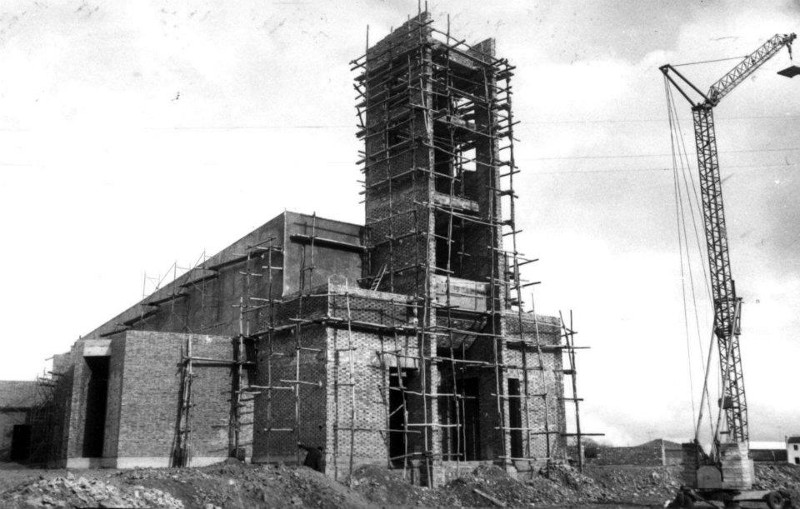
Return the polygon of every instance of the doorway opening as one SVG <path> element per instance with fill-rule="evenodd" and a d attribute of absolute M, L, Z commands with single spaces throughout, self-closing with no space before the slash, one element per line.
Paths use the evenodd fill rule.
<path fill-rule="evenodd" d="M 31 426 L 26 424 L 13 425 L 10 458 L 12 462 L 24 462 L 28 460 L 30 456 L 31 440 Z"/>
<path fill-rule="evenodd" d="M 511 456 L 514 458 L 523 458 L 522 414 L 521 410 L 520 391 L 520 381 L 517 379 L 508 378 L 508 396 L 509 418 L 510 435 L 511 447 Z"/>
<path fill-rule="evenodd" d="M 405 456 L 412 452 L 408 446 L 407 426 L 408 412 L 408 405 L 405 392 L 408 388 L 409 378 L 409 371 L 397 368 L 390 368 L 389 375 L 389 430 L 389 449 L 390 459 L 393 466 L 402 466 L 409 458 Z"/>
<path fill-rule="evenodd" d="M 457 405 L 453 404 L 451 416 L 458 412 L 458 421 L 461 425 L 457 436 L 454 432 L 451 436 L 451 450 L 456 452 L 457 456 L 466 461 L 474 461 L 479 460 L 481 447 L 480 434 L 479 382 L 479 378 L 469 378 L 457 381 L 457 390 L 461 404 Z M 454 420 L 449 424 L 455 424 Z"/>
<path fill-rule="evenodd" d="M 84 357 L 89 374 L 85 411 L 85 421 L 83 447 L 83 457 L 102 457 L 106 419 L 106 414 L 108 390 L 108 382 L 110 366 L 110 357 Z"/>

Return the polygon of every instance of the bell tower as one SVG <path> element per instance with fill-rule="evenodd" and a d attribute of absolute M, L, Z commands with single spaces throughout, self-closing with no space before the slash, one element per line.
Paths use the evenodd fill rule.
<path fill-rule="evenodd" d="M 428 13 L 423 11 L 367 50 L 362 74 L 356 79 L 360 90 L 359 115 L 363 123 L 359 136 L 364 140 L 365 208 L 369 255 L 365 276 L 378 284 L 377 289 L 421 297 L 446 289 L 450 279 L 461 279 L 504 288 L 495 293 L 496 306 L 503 308 L 507 292 L 506 258 L 503 254 L 503 225 L 514 226 L 502 218 L 502 196 L 512 196 L 501 189 L 501 170 L 511 171 L 508 159 L 501 159 L 501 140 L 510 138 L 510 104 L 500 98 L 504 62 L 495 58 L 493 38 L 470 47 L 453 45 L 446 34 L 436 33 Z"/>

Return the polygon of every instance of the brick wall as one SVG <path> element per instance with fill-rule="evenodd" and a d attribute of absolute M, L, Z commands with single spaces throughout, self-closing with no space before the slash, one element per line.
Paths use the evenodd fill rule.
<path fill-rule="evenodd" d="M 424 146 L 423 141 L 432 139 L 433 132 L 421 109 L 405 107 L 412 102 L 423 104 L 422 91 L 417 98 L 410 91 L 390 92 L 391 79 L 413 81 L 419 77 L 419 73 L 430 69 L 430 50 L 426 48 L 403 56 L 410 58 L 410 67 L 405 69 L 401 64 L 388 80 L 375 74 L 404 47 L 419 47 L 420 41 L 415 22 L 407 22 L 368 50 L 365 83 L 367 88 L 366 123 L 371 134 L 364 137 L 366 158 L 365 179 L 366 187 L 365 208 L 370 250 L 370 265 L 365 272 L 367 276 L 375 276 L 384 264 L 389 267 L 379 289 L 412 295 L 420 293 L 424 281 L 422 268 L 414 265 L 433 264 L 434 242 L 428 243 L 424 233 L 433 230 L 432 211 L 421 205 L 429 200 L 433 182 L 424 174 L 410 175 L 419 169 L 433 169 L 434 154 L 432 148 Z M 409 117 L 409 121 L 390 123 L 389 118 Z M 426 27 L 420 30 L 423 38 L 430 37 L 430 29 Z M 385 128 L 388 135 L 375 136 Z M 392 99 L 387 98 L 388 93 L 396 94 Z M 386 183 L 389 177 L 394 177 L 390 185 Z M 396 177 L 405 173 L 405 179 Z M 397 46 L 387 53 L 387 48 Z"/>
<path fill-rule="evenodd" d="M 561 408 L 563 404 L 563 387 L 559 384 L 564 376 L 556 370 L 561 370 L 560 359 L 561 355 L 560 351 L 542 352 L 541 357 L 541 369 L 527 370 L 521 369 L 526 363 L 529 368 L 540 368 L 540 358 L 534 348 L 528 348 L 526 352 L 521 349 L 507 348 L 504 352 L 505 363 L 516 368 L 509 369 L 504 373 L 505 388 L 508 388 L 508 379 L 517 379 L 520 385 L 520 395 L 525 396 L 526 392 L 525 386 L 527 373 L 527 390 L 528 398 L 520 398 L 521 424 L 523 428 L 531 428 L 530 437 L 526 431 L 522 431 L 523 451 L 530 451 L 530 455 L 535 458 L 548 458 L 548 441 L 550 458 L 564 458 L 566 453 L 564 438 L 558 434 L 566 431 Z M 547 405 L 547 422 L 545 418 L 545 400 Z M 547 438 L 546 431 L 552 432 Z"/>
<path fill-rule="evenodd" d="M 177 418 L 180 403 L 180 372 L 178 366 L 187 339 L 192 340 L 192 356 L 224 360 L 233 360 L 233 348 L 230 337 L 142 331 L 130 331 L 125 336 L 125 356 L 122 395 L 120 403 L 118 457 L 170 457 L 175 443 Z M 192 401 L 190 450 L 193 457 L 227 457 L 229 453 L 229 425 L 233 371 L 231 366 L 193 361 Z M 243 442 L 249 451 L 252 430 L 245 428 Z M 242 412 L 246 416 L 252 412 L 246 409 Z"/>
<path fill-rule="evenodd" d="M 369 463 L 386 465 L 388 460 L 388 433 L 381 431 L 387 429 L 389 385 L 388 370 L 383 368 L 382 359 L 387 358 L 378 353 L 395 350 L 394 338 L 373 333 L 328 328 L 328 358 L 327 367 L 328 379 L 327 394 L 329 403 L 327 428 L 329 435 L 326 446 L 329 461 L 328 472 L 342 479 L 349 474 L 349 459 L 352 451 L 354 466 Z M 422 422 L 421 418 L 410 414 L 409 421 Z M 416 355 L 415 349 L 408 355 Z M 334 456 L 339 459 L 334 464 Z"/>
<path fill-rule="evenodd" d="M 68 422 L 66 458 L 79 458 L 83 456 L 83 448 L 85 417 L 85 411 L 88 383 L 88 373 L 83 356 L 83 348 L 84 342 L 79 340 L 73 346 L 70 353 L 72 364 L 72 380 L 68 406 Z"/>
<path fill-rule="evenodd" d="M 63 467 L 67 459 L 70 431 L 70 415 L 73 389 L 74 367 L 71 351 L 66 353 L 55 355 L 53 361 L 53 386 L 49 398 L 39 415 L 39 419 L 32 431 L 32 439 L 43 446 L 33 448 L 33 462 L 53 467 Z"/>
<path fill-rule="evenodd" d="M 233 346 L 230 337 L 148 331 L 129 331 L 112 338 L 109 352 L 109 380 L 103 450 L 103 458 L 144 465 L 169 465 L 174 450 L 181 393 L 179 365 L 188 339 L 192 342 L 192 356 L 224 361 L 214 362 L 194 361 L 193 370 L 190 450 L 193 458 L 225 458 L 230 452 L 230 423 L 233 367 L 225 362 L 233 359 Z M 86 420 L 86 402 L 89 371 L 84 356 L 85 339 L 76 343 L 71 354 L 71 367 L 66 369 L 59 386 L 71 387 L 69 406 L 65 411 L 69 417 L 66 458 L 83 458 L 84 427 Z M 248 401 L 242 410 L 243 422 L 241 442 L 250 456 L 252 437 L 252 401 Z"/>
<path fill-rule="evenodd" d="M 300 380 L 307 383 L 300 384 L 299 440 L 308 446 L 325 446 L 328 474 L 342 478 L 348 476 L 352 451 L 354 467 L 364 463 L 386 464 L 388 460 L 387 408 L 389 368 L 414 368 L 418 365 L 408 357 L 417 357 L 416 339 L 412 337 L 407 343 L 405 336 L 385 335 L 364 330 L 306 324 L 301 328 Z M 266 426 L 278 430 L 295 429 L 295 398 L 293 390 L 276 390 L 270 399 L 266 390 L 256 397 L 256 416 L 255 461 L 293 461 L 298 457 L 295 431 L 267 431 Z M 269 338 L 261 338 L 258 350 L 258 385 L 292 387 L 297 377 L 297 352 L 296 333 L 294 329 L 274 335 L 271 346 Z M 388 317 L 392 308 L 367 307 L 367 300 L 358 305 L 357 297 L 351 305 L 351 313 L 361 313 L 363 320 L 373 323 Z M 421 396 L 409 396 L 409 423 L 423 423 Z M 422 449 L 422 445 L 412 438 L 408 450 Z"/>
<path fill-rule="evenodd" d="M 503 388 L 507 391 L 509 378 L 518 380 L 520 385 L 520 395 L 529 397 L 520 398 L 521 427 L 526 429 L 520 431 L 523 453 L 534 458 L 549 458 L 558 459 L 566 459 L 566 437 L 562 435 L 566 430 L 562 349 L 550 348 L 560 344 L 558 320 L 552 317 L 537 316 L 535 322 L 533 316 L 527 313 L 521 316 L 510 313 L 503 317 L 502 330 L 510 342 L 502 351 L 503 361 L 507 368 L 503 375 Z M 537 347 L 514 344 L 514 338 L 521 338 L 528 342 L 533 342 L 537 340 L 542 347 L 540 353 Z M 507 452 L 511 450 L 510 444 L 511 434 L 506 434 Z"/>
<path fill-rule="evenodd" d="M 105 457 L 116 457 L 118 454 L 118 444 L 120 428 L 120 416 L 122 405 L 123 378 L 126 346 L 127 338 L 121 338 L 111 342 L 109 366 L 109 375 L 107 405 L 106 420 L 103 451 Z"/>
<path fill-rule="evenodd" d="M 439 359 L 421 369 L 416 335 L 378 333 L 373 325 L 410 325 L 415 318 L 401 296 L 333 285 L 326 292 L 347 291 L 350 295 L 350 315 L 357 323 L 350 333 L 344 325 L 302 324 L 297 378 L 298 345 L 295 328 L 284 329 L 271 339 L 263 335 L 253 351 L 259 368 L 251 373 L 256 386 L 285 387 L 270 394 L 266 391 L 250 393 L 243 414 L 246 428 L 243 443 L 256 461 L 293 461 L 300 458 L 296 442 L 326 448 L 328 472 L 341 478 L 349 473 L 351 449 L 354 467 L 365 463 L 388 464 L 388 425 L 389 373 L 391 369 L 409 370 L 407 402 L 410 424 L 453 423 L 446 398 L 425 398 L 412 392 L 420 392 L 423 373 L 430 393 L 451 391 L 452 372 L 445 371 Z M 232 339 L 222 336 L 208 336 L 166 332 L 128 331 L 111 340 L 109 398 L 104 456 L 124 458 L 142 457 L 169 458 L 175 445 L 180 389 L 179 362 L 187 338 L 191 337 L 194 356 L 230 361 L 233 353 Z M 224 457 L 228 455 L 232 370 L 229 365 L 195 363 L 191 448 L 193 457 Z M 490 460 L 510 452 L 510 434 L 495 429 L 502 424 L 497 409 L 495 370 L 469 365 L 461 376 L 477 379 L 481 459 Z M 564 431 L 563 390 L 560 350 L 551 348 L 543 353 L 544 371 L 529 371 L 528 393 L 548 392 L 550 431 Z M 72 400 L 71 457 L 80 457 L 87 372 L 80 342 L 73 351 L 74 392 Z M 431 451 L 437 460 L 449 447 L 447 428 L 428 426 L 429 444 L 421 443 L 425 427 L 412 425 L 407 452 Z M 341 320 L 347 317 L 346 299 L 342 295 L 329 297 L 320 289 L 321 297 L 304 298 L 303 316 L 321 318 L 328 314 Z M 502 345 L 498 351 L 507 368 L 502 374 L 500 391 L 506 393 L 509 379 L 524 381 L 522 349 Z M 492 363 L 494 357 L 493 341 L 488 338 L 463 338 L 471 344 L 466 350 L 466 359 Z M 544 431 L 543 401 L 531 397 L 522 425 Z M 529 442 L 524 432 L 524 449 L 537 458 L 547 456 L 546 436 L 533 433 Z M 539 332 L 543 346 L 558 343 L 555 325 L 543 319 Z M 286 324 L 299 313 L 299 301 L 293 300 L 281 310 L 279 323 Z M 551 458 L 563 455 L 562 437 L 553 434 L 550 441 Z M 435 358 L 446 345 L 426 346 L 426 357 Z M 533 328 L 526 318 L 523 329 L 526 339 L 532 338 Z M 528 349 L 527 363 L 539 362 L 535 351 Z M 454 324 L 458 327 L 477 326 L 465 318 Z M 510 423 L 506 399 L 502 402 L 505 424 Z M 507 328 L 520 320 L 514 315 L 501 324 Z M 351 388 L 351 354 L 355 387 Z M 296 401 L 294 389 L 298 380 L 299 397 Z M 481 332 L 490 332 L 485 323 Z"/>
<path fill-rule="evenodd" d="M 255 397 L 255 430 L 253 462 L 297 461 L 299 451 L 297 441 L 309 446 L 325 446 L 326 386 L 325 360 L 326 354 L 326 332 L 323 326 L 314 325 L 302 327 L 299 345 L 293 329 L 274 335 L 270 349 L 270 339 L 266 337 L 260 340 L 258 350 L 258 366 L 257 385 L 264 387 L 283 387 L 270 392 L 265 390 Z M 299 429 L 295 431 L 295 412 L 299 412 Z M 299 391 L 299 398 L 295 398 L 295 386 Z M 298 359 L 300 369 L 297 377 Z M 295 384 L 298 380 L 304 383 Z"/>
<path fill-rule="evenodd" d="M 410 424 L 424 424 L 427 409 L 427 422 L 453 424 L 455 420 L 449 409 L 451 398 L 439 397 L 436 405 L 429 404 L 426 409 L 422 406 L 423 397 L 411 393 L 421 391 L 421 374 L 419 370 L 417 340 L 415 336 L 382 336 L 378 333 L 353 330 L 351 334 L 344 328 L 329 328 L 328 332 L 327 417 L 327 449 L 330 473 L 341 477 L 349 471 L 351 432 L 356 436 L 352 451 L 354 464 L 388 462 L 388 435 L 378 431 L 387 429 L 389 370 L 401 366 L 412 370 L 406 381 L 409 393 L 406 398 Z M 542 353 L 543 371 L 528 371 L 528 394 L 547 393 L 549 406 L 550 457 L 561 458 L 566 455 L 565 438 L 560 434 L 565 432 L 561 350 L 551 348 Z M 497 388 L 493 369 L 466 367 L 458 377 L 464 379 L 476 379 L 478 386 L 478 424 L 480 431 L 480 459 L 494 459 L 501 455 L 510 448 L 510 435 L 496 430 L 500 423 L 495 395 Z M 545 431 L 543 399 L 531 396 L 528 401 L 527 414 L 523 416 L 523 426 L 534 428 L 530 440 L 530 455 L 540 458 L 547 458 L 547 436 L 535 433 Z M 408 452 L 431 450 L 437 459 L 442 452 L 449 452 L 450 428 L 428 427 L 431 441 L 426 447 L 421 441 L 422 433 L 408 435 Z M 446 363 L 434 362 L 435 368 L 425 370 L 429 393 L 452 393 L 452 374 Z M 501 391 L 505 394 L 509 378 L 517 378 L 524 384 L 521 349 L 501 348 L 500 356 L 509 367 L 503 374 Z M 467 359 L 491 363 L 494 355 L 492 339 L 480 338 L 473 342 L 467 352 Z M 353 356 L 356 406 L 355 421 L 351 421 L 352 397 L 350 386 L 349 347 L 351 339 L 354 350 Z M 542 344 L 551 346 L 558 343 L 557 329 L 546 322 L 539 331 Z M 529 348 L 527 358 L 528 366 L 538 365 L 538 354 Z M 523 449 L 528 450 L 527 433 L 523 433 Z M 504 400 L 502 400 L 507 426 L 509 416 Z M 411 427 L 415 431 L 423 432 L 424 427 Z M 400 357 L 392 356 L 392 351 L 399 351 Z M 381 318 L 371 317 L 370 322 Z"/>

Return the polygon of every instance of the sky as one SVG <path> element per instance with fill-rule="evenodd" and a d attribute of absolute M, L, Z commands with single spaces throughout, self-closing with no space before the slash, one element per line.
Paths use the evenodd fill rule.
<path fill-rule="evenodd" d="M 372 43 L 417 12 L 417 2 L 364 0 L 139 2 L 6 0 L 0 7 L 0 219 L 3 333 L 0 337 L 0 379 L 30 379 L 42 372 L 50 355 L 68 350 L 76 339 L 142 298 L 172 266 L 189 267 L 204 253 L 211 255 L 286 209 L 362 224 L 353 78 L 349 63 L 365 51 L 367 24 Z M 591 348 L 578 353 L 578 384 L 584 431 L 603 433 L 607 442 L 628 446 L 658 437 L 685 439 L 691 435 L 702 383 L 702 352 L 709 344 L 711 315 L 702 284 L 703 262 L 691 232 L 682 277 L 670 137 L 662 65 L 742 57 L 776 34 L 800 29 L 800 1 L 504 1 L 444 0 L 428 3 L 439 28 L 446 27 L 448 13 L 452 32 L 473 43 L 494 36 L 498 53 L 517 67 L 513 81 L 519 175 L 516 181 L 520 251 L 541 261 L 526 267 L 527 279 L 543 281 L 534 295 L 537 313 L 573 312 L 577 343 Z M 791 63 L 783 50 L 715 108 L 733 274 L 744 302 L 742 352 L 753 440 L 781 440 L 785 434 L 800 434 L 800 407 L 796 397 L 800 320 L 800 177 L 800 77 L 790 81 L 774 74 Z M 728 61 L 680 68 L 703 90 L 736 63 Z M 676 105 L 691 162 L 694 158 L 689 106 L 678 96 Z M 691 296 L 690 267 L 697 297 L 684 318 L 684 291 Z M 686 173 L 696 180 L 694 161 Z"/>

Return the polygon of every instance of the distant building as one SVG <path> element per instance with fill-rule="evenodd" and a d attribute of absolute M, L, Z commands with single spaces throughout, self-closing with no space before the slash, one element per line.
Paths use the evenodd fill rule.
<path fill-rule="evenodd" d="M 30 452 L 31 440 L 31 413 L 35 403 L 36 381 L 0 381 L 0 462 L 13 461 L 26 461 Z"/>
<path fill-rule="evenodd" d="M 776 441 L 752 441 L 749 443 L 750 457 L 754 462 L 785 462 L 787 457 L 786 446 L 785 442 Z"/>
<path fill-rule="evenodd" d="M 791 436 L 786 439 L 786 447 L 787 461 L 792 464 L 796 464 L 800 465 L 800 436 Z"/>

